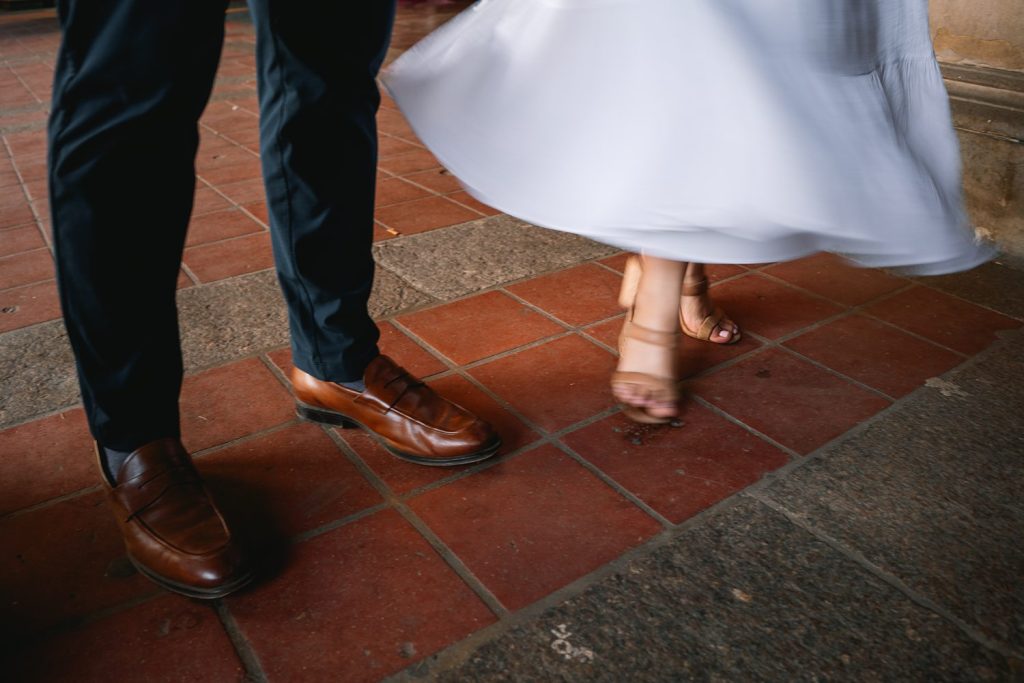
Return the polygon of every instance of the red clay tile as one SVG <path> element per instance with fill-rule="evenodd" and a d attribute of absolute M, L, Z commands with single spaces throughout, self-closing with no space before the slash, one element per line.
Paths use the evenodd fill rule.
<path fill-rule="evenodd" d="M 214 186 L 246 180 L 257 179 L 262 177 L 261 165 L 258 159 L 248 155 L 249 159 L 229 165 L 219 166 L 198 172 L 198 176 L 207 183 Z"/>
<path fill-rule="evenodd" d="M 373 238 L 374 242 L 378 242 L 388 240 L 393 238 L 399 236 L 398 232 L 388 228 L 386 228 L 379 223 L 375 221 L 374 226 Z"/>
<path fill-rule="evenodd" d="M 206 454 L 196 459 L 197 465 L 221 506 L 233 518 L 266 534 L 271 528 L 285 538 L 345 517 L 382 502 L 381 497 L 320 427 L 307 423 L 292 426 Z"/>
<path fill-rule="evenodd" d="M 216 169 L 223 169 L 245 164 L 250 164 L 254 161 L 258 161 L 257 157 L 238 145 L 219 137 L 211 136 L 203 139 L 196 157 L 196 171 L 201 176 Z"/>
<path fill-rule="evenodd" d="M 35 216 L 31 209 L 28 199 L 18 190 L 24 200 L 17 203 L 12 203 L 5 206 L 0 206 L 0 229 L 34 224 L 35 220 Z"/>
<path fill-rule="evenodd" d="M 441 395 L 468 410 L 493 426 L 502 438 L 502 444 L 499 454 L 510 453 L 538 440 L 539 435 L 491 398 L 484 392 L 463 377 L 456 375 L 451 375 L 434 381 L 429 384 Z"/>
<path fill-rule="evenodd" d="M 705 267 L 705 273 L 710 282 L 713 283 L 742 274 L 748 270 L 744 267 L 739 265 L 729 264 L 707 264 Z"/>
<path fill-rule="evenodd" d="M 21 181 L 13 167 L 7 159 L 0 159 L 0 188 L 4 189 L 8 192 L 16 191 L 16 188 L 21 185 Z"/>
<path fill-rule="evenodd" d="M 160 591 L 154 585 L 134 572 L 124 555 L 124 546 L 103 492 L 94 492 L 65 500 L 21 514 L 0 518 L 0 572 L 5 616 L 0 631 L 16 626 L 18 635 L 23 637 L 47 627 L 115 605 L 139 596 Z"/>
<path fill-rule="evenodd" d="M 442 197 L 432 196 L 399 204 L 379 208 L 376 212 L 376 219 L 385 226 L 393 229 L 402 234 L 413 234 L 442 227 L 460 224 L 481 218 L 478 213 Z"/>
<path fill-rule="evenodd" d="M 22 156 L 32 156 L 46 153 L 47 145 L 46 131 L 24 131 L 5 134 L 5 138 L 11 154 L 15 159 Z"/>
<path fill-rule="evenodd" d="M 246 673 L 212 606 L 176 596 L 164 596 L 40 642 L 28 648 L 15 666 L 14 678 L 23 681 L 74 681 L 78 683 L 106 683 L 112 679 L 150 681 L 244 681 Z"/>
<path fill-rule="evenodd" d="M 0 258 L 0 290 L 20 286 L 52 279 L 55 277 L 55 268 L 49 249 L 41 248 Z"/>
<path fill-rule="evenodd" d="M 0 232 L 0 257 L 7 256 L 41 248 L 46 246 L 38 227 L 34 224 L 25 227 L 13 228 Z"/>
<path fill-rule="evenodd" d="M 184 261 L 201 282 L 209 282 L 234 276 L 272 268 L 273 264 L 269 233 L 263 232 L 215 243 L 187 248 L 184 254 Z"/>
<path fill-rule="evenodd" d="M 394 511 L 386 510 L 297 545 L 284 574 L 246 594 L 227 601 L 241 632 L 247 638 L 270 680 L 308 680 L 377 681 L 494 622 L 494 616 L 410 525 Z"/>
<path fill-rule="evenodd" d="M 399 322 L 440 352 L 460 365 L 494 355 L 563 331 L 561 327 L 538 313 L 500 292 L 488 292 L 470 298 L 439 306 L 397 318 Z"/>
<path fill-rule="evenodd" d="M 763 272 L 847 306 L 860 305 L 907 285 L 909 281 L 880 270 L 855 267 L 836 255 L 824 253 L 810 257 L 785 263 L 778 264 L 765 268 Z"/>
<path fill-rule="evenodd" d="M 739 342 L 727 345 L 697 340 L 684 335 L 680 337 L 681 341 L 678 371 L 679 377 L 684 379 L 708 370 L 715 366 L 756 349 L 760 346 L 760 342 L 756 341 L 752 335 L 743 335 Z"/>
<path fill-rule="evenodd" d="M 378 153 L 380 159 L 385 159 L 421 149 L 419 146 L 404 140 L 385 134 L 379 135 Z"/>
<path fill-rule="evenodd" d="M 410 501 L 409 505 L 504 605 L 513 610 L 524 607 L 609 562 L 659 532 L 660 525 L 564 453 L 549 444 L 426 493 Z"/>
<path fill-rule="evenodd" d="M 756 274 L 750 274 L 715 286 L 711 291 L 712 299 L 745 331 L 750 331 L 772 339 L 783 337 L 842 311 L 840 307 L 816 298 L 786 285 L 775 282 Z"/>
<path fill-rule="evenodd" d="M 378 345 L 382 354 L 388 355 L 415 376 L 422 378 L 444 371 L 448 368 L 444 363 L 411 339 L 389 322 L 378 323 L 381 336 Z"/>
<path fill-rule="evenodd" d="M 376 192 L 376 203 L 377 207 L 383 207 L 431 196 L 429 191 L 407 182 L 399 178 L 383 178 L 378 180 Z"/>
<path fill-rule="evenodd" d="M 612 407 L 614 402 L 609 386 L 610 375 L 615 366 L 615 358 L 605 350 L 573 334 L 471 369 L 471 374 L 534 423 L 549 432 L 556 431 Z"/>
<path fill-rule="evenodd" d="M 789 460 L 785 453 L 731 422 L 692 402 L 684 403 L 680 416 L 682 427 L 641 425 L 617 414 L 563 437 L 563 441 L 579 454 L 675 524 L 680 523 L 693 515 L 755 482 L 768 472 L 784 465 Z"/>
<path fill-rule="evenodd" d="M 265 200 L 265 190 L 262 178 L 253 178 L 245 180 L 217 185 L 217 189 L 228 197 L 232 201 L 237 204 L 241 205 Z"/>
<path fill-rule="evenodd" d="M 209 187 L 203 186 L 196 187 L 193 209 L 193 217 L 230 208 L 231 202 L 223 196 Z"/>
<path fill-rule="evenodd" d="M 786 346 L 839 372 L 894 397 L 906 395 L 923 384 L 925 380 L 948 371 L 962 362 L 964 357 L 869 318 L 853 315 L 836 321 L 787 342 Z"/>
<path fill-rule="evenodd" d="M 379 168 L 398 176 L 406 175 L 440 167 L 440 163 L 427 149 L 415 148 L 410 151 L 383 158 L 379 162 Z"/>
<path fill-rule="evenodd" d="M 868 307 L 865 312 L 926 338 L 965 354 L 974 354 L 984 349 L 994 340 L 996 331 L 1020 328 L 1021 322 L 927 287 L 917 286 Z"/>
<path fill-rule="evenodd" d="M 291 350 L 289 346 L 266 353 L 266 357 L 286 375 L 292 367 Z"/>
<path fill-rule="evenodd" d="M 579 326 L 614 316 L 622 312 L 617 300 L 622 278 L 609 270 L 593 264 L 584 264 L 507 287 L 508 291 L 551 314 L 570 325 Z"/>
<path fill-rule="evenodd" d="M 486 216 L 501 215 L 500 211 L 488 205 L 481 202 L 464 191 L 459 191 L 447 195 L 448 198 L 476 211 Z"/>
<path fill-rule="evenodd" d="M 890 402 L 778 349 L 768 349 L 723 370 L 712 373 L 697 380 L 691 385 L 692 391 L 748 425 L 801 454 L 807 454 L 887 407 Z"/>
<path fill-rule="evenodd" d="M 220 167 L 227 166 L 249 161 L 253 158 L 245 149 L 233 142 L 213 133 L 203 130 L 198 151 L 196 157 L 196 168 L 198 172 Z"/>
<path fill-rule="evenodd" d="M 631 254 L 627 252 L 623 252 L 607 258 L 605 258 L 600 260 L 600 262 L 617 271 L 622 274 L 625 269 L 625 265 Z"/>
<path fill-rule="evenodd" d="M 416 137 L 414 132 L 405 120 L 401 113 L 395 110 L 386 109 L 379 111 L 377 118 L 378 126 L 381 133 L 398 137 L 411 142 L 416 142 Z"/>
<path fill-rule="evenodd" d="M 99 484 L 92 439 L 82 409 L 76 408 L 59 414 L 0 431 L 0 490 L 0 516 L 50 499 Z"/>
<path fill-rule="evenodd" d="M 190 223 L 186 243 L 187 247 L 207 243 L 257 232 L 261 232 L 265 229 L 249 216 L 237 209 L 227 209 L 193 217 Z"/>
<path fill-rule="evenodd" d="M 32 181 L 44 179 L 48 177 L 48 170 L 46 157 L 44 154 L 31 157 L 16 159 L 16 165 L 21 178 L 22 182 L 28 183 Z M 2 218 L 0 220 L 0 227 L 4 227 Z M 0 216 L 4 215 L 0 212 Z"/>
<path fill-rule="evenodd" d="M 457 178 L 445 169 L 441 168 L 405 176 L 404 180 L 421 185 L 441 194 L 448 194 L 457 192 L 463 189 Z"/>
<path fill-rule="evenodd" d="M 582 332 L 591 337 L 605 344 L 617 352 L 618 344 L 618 340 L 625 318 L 625 313 L 613 319 L 584 328 Z"/>
<path fill-rule="evenodd" d="M 24 286 L 0 291 L 0 333 L 59 318 L 61 314 L 55 279 Z"/>
<path fill-rule="evenodd" d="M 240 207 L 250 214 L 256 220 L 262 223 L 259 229 L 269 228 L 270 220 L 268 207 L 265 201 L 258 201 L 243 205 Z"/>
<path fill-rule="evenodd" d="M 189 451 L 198 451 L 276 426 L 294 419 L 294 404 L 289 392 L 258 359 L 250 358 L 206 371 L 185 378 L 180 405 L 183 443 Z"/>
<path fill-rule="evenodd" d="M 184 289 L 192 286 L 194 283 L 183 270 L 179 270 L 176 285 L 176 289 Z"/>
<path fill-rule="evenodd" d="M 39 179 L 25 182 L 24 187 L 28 197 L 34 202 L 42 202 L 48 200 L 48 178 L 41 178 Z M 49 212 L 46 212 L 45 216 L 49 217 Z M 40 216 L 39 211 L 36 216 Z"/>

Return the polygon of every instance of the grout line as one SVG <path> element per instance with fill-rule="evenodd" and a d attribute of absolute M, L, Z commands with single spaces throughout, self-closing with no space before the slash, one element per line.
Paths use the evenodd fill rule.
<path fill-rule="evenodd" d="M 269 680 L 262 668 L 258 655 L 238 625 L 224 599 L 215 600 L 212 607 L 231 643 L 246 672 L 246 683 L 265 683 Z"/>
<path fill-rule="evenodd" d="M 45 105 L 46 103 L 43 99 L 39 97 L 35 90 L 30 86 L 15 68 L 10 68 L 10 70 L 15 77 L 22 86 L 32 97 L 36 99 L 36 103 L 40 105 Z"/>
<path fill-rule="evenodd" d="M 102 484 L 96 484 L 91 486 L 73 491 L 35 503 L 29 506 L 8 512 L 0 515 L 0 520 L 9 520 L 47 508 L 65 502 L 82 498 L 100 491 L 103 489 Z M 100 478 L 97 472 L 97 480 Z"/>
<path fill-rule="evenodd" d="M 185 289 L 203 284 L 198 277 L 186 263 L 185 263 L 183 258 L 180 263 L 179 267 L 185 274 L 192 284 L 185 288 Z"/>
<path fill-rule="evenodd" d="M 749 425 L 709 401 L 698 395 L 690 393 L 690 397 L 695 403 L 708 410 L 714 414 L 732 423 L 779 450 L 789 456 L 790 461 L 803 460 L 805 456 Z"/>
<path fill-rule="evenodd" d="M 916 284 L 923 287 L 951 297 L 965 303 L 975 306 L 1004 317 L 1020 322 L 1024 322 L 1024 317 L 1021 317 L 997 310 L 987 305 L 970 300 L 959 294 L 944 289 L 930 283 L 922 277 L 912 280 Z M 1018 270 L 1005 265 L 999 264 L 1001 268 L 1006 268 L 1010 270 Z"/>
<path fill-rule="evenodd" d="M 781 516 L 794 526 L 808 533 L 874 577 L 900 592 L 912 602 L 925 609 L 934 613 L 952 624 L 972 640 L 984 647 L 1008 658 L 1024 658 L 1024 654 L 991 638 L 953 613 L 948 609 L 916 591 L 897 576 L 888 572 L 870 560 L 861 552 L 844 544 L 826 532 L 803 519 L 772 500 L 759 495 L 758 491 L 746 495 Z"/>
<path fill-rule="evenodd" d="M 193 459 L 204 458 L 209 455 L 222 451 L 240 444 L 243 444 L 301 424 L 303 422 L 297 417 L 294 416 L 284 422 L 278 423 L 255 432 L 249 433 L 243 435 L 215 445 L 188 452 Z"/>
<path fill-rule="evenodd" d="M 406 522 L 412 525 L 468 587 L 472 590 L 500 621 L 508 618 L 512 614 L 463 561 L 414 511 L 401 501 L 395 501 L 394 506 L 397 512 L 404 518 Z"/>
<path fill-rule="evenodd" d="M 323 524 L 317 527 L 300 532 L 288 538 L 289 544 L 296 545 L 308 541 L 363 519 L 392 508 L 392 506 L 387 500 L 383 501 L 335 520 Z M 340 457 L 347 459 L 346 454 L 341 453 Z"/>
<path fill-rule="evenodd" d="M 854 385 L 860 389 L 890 402 L 896 401 L 896 397 L 890 395 L 863 382 L 830 367 L 789 347 L 780 345 L 776 347 L 782 352 L 816 367 L 837 378 Z"/>
<path fill-rule="evenodd" d="M 674 528 L 676 525 L 613 478 L 563 442 L 558 441 L 553 444 L 561 452 L 569 457 L 595 476 L 617 493 L 628 500 L 660 524 L 664 530 Z"/>

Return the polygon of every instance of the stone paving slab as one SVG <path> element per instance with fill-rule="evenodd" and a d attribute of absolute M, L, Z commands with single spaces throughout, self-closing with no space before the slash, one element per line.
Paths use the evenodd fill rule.
<path fill-rule="evenodd" d="M 1024 458 L 1024 334 L 1012 333 L 995 352 L 922 388 L 896 412 L 879 421 L 815 461 L 766 488 L 761 494 L 811 527 L 820 530 L 998 642 L 1024 656 Z"/>
<path fill-rule="evenodd" d="M 75 403 L 79 397 L 73 359 L 62 321 L 58 320 L 0 334 L 0 429 Z"/>
<path fill-rule="evenodd" d="M 1021 295 L 1024 290 L 1024 259 L 1008 256 L 1002 258 L 969 271 L 942 276 L 919 278 L 922 283 L 934 287 L 1018 319 L 1024 319 L 1024 299 Z"/>
<path fill-rule="evenodd" d="M 444 302 L 479 290 L 617 253 L 617 249 L 573 235 L 538 228 L 508 216 L 501 215 L 452 227 L 379 243 L 374 247 L 377 261 L 419 290 Z"/>
<path fill-rule="evenodd" d="M 261 352 L 286 346 L 289 342 L 287 314 L 275 272 L 263 271 L 204 286 L 191 288 L 179 293 L 178 302 L 184 360 L 187 373 Z M 436 302 L 433 298 L 419 291 L 382 267 L 378 267 L 369 304 L 370 315 L 377 319 L 387 318 L 399 312 Z"/>
<path fill-rule="evenodd" d="M 980 681 L 1005 679 L 1009 672 L 1007 660 L 976 643 L 938 615 L 921 606 L 779 514 L 751 498 L 742 497 L 729 507 L 703 520 L 661 548 L 569 600 L 453 662 L 428 660 L 399 676 L 397 680 L 476 681 L 724 681 L 919 680 Z"/>

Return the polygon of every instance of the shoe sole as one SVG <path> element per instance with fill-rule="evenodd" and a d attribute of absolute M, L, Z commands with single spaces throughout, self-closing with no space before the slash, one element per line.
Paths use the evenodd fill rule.
<path fill-rule="evenodd" d="M 428 458 L 404 452 L 394 448 L 375 432 L 353 419 L 340 413 L 312 407 L 302 403 L 296 403 L 296 412 L 299 417 L 312 422 L 340 427 L 344 429 L 355 428 L 361 429 L 377 440 L 383 448 L 393 455 L 404 460 L 425 466 L 446 467 L 457 466 L 479 462 L 494 456 L 502 444 L 500 438 L 496 437 L 495 441 L 479 451 L 462 456 L 458 456 L 447 458 Z"/>
<path fill-rule="evenodd" d="M 236 578 L 229 582 L 213 588 L 201 588 L 182 584 L 157 574 L 128 554 L 129 560 L 138 572 L 157 585 L 164 589 L 190 598 L 202 600 L 212 600 L 225 597 L 245 587 L 254 580 L 255 574 L 250 572 Z"/>

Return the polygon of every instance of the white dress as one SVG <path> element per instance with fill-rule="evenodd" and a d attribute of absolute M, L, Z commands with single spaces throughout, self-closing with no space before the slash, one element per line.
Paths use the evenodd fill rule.
<path fill-rule="evenodd" d="M 383 81 L 421 139 L 474 196 L 497 209 L 537 225 L 581 234 L 622 248 L 679 260 L 712 263 L 752 263 L 792 259 L 819 251 L 838 252 L 865 266 L 899 267 L 924 275 L 968 269 L 992 257 L 991 248 L 976 241 L 963 209 L 959 153 L 946 92 L 930 42 L 926 0 L 481 0 L 401 56 L 384 74 Z"/>

